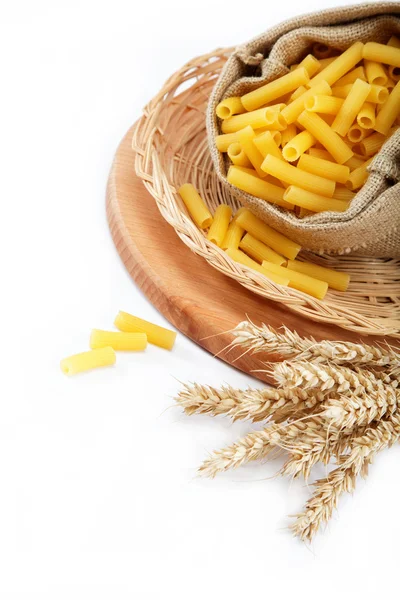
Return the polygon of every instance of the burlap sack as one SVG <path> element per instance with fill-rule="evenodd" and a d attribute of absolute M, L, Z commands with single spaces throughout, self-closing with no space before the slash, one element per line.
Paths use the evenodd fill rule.
<path fill-rule="evenodd" d="M 226 181 L 226 158 L 217 149 L 214 141 L 219 132 L 219 124 L 215 114 L 216 105 L 225 97 L 241 95 L 288 72 L 288 66 L 298 62 L 308 53 L 313 42 L 322 42 L 343 51 L 356 41 L 386 43 L 391 34 L 400 34 L 400 3 L 385 2 L 332 9 L 296 18 L 276 26 L 235 50 L 226 63 L 210 97 L 207 114 L 207 126 L 209 145 L 217 175 L 230 192 L 262 219 L 309 250 L 336 254 L 355 253 L 371 256 L 400 257 L 400 129 L 390 138 L 370 165 L 370 175 L 365 185 L 358 193 L 345 213 L 327 212 L 299 219 L 293 214 L 239 190 Z"/>

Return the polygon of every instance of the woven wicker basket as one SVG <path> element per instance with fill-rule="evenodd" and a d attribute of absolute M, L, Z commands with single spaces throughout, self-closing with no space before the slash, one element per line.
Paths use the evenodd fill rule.
<path fill-rule="evenodd" d="M 175 230 L 180 239 L 193 251 L 204 258 L 212 266 L 238 282 L 253 292 L 271 300 L 282 303 L 289 309 L 316 321 L 329 323 L 366 335 L 390 335 L 400 338 L 400 259 L 375 259 L 353 256 L 331 257 L 302 252 L 300 256 L 309 261 L 325 266 L 351 273 L 351 282 L 348 292 L 342 293 L 330 290 L 323 301 L 317 300 L 301 292 L 275 284 L 262 275 L 232 261 L 223 251 L 207 240 L 204 232 L 198 229 L 190 218 L 183 203 L 177 193 L 179 186 L 186 182 L 193 183 L 212 211 L 222 202 L 229 204 L 235 210 L 239 207 L 238 200 L 229 194 L 219 181 L 215 173 L 208 147 L 205 118 L 208 99 L 217 78 L 232 49 L 221 49 L 191 61 L 169 78 L 157 96 L 150 101 L 135 129 L 133 139 L 133 148 L 136 153 L 135 170 L 149 192 L 154 198 L 162 215 Z"/>

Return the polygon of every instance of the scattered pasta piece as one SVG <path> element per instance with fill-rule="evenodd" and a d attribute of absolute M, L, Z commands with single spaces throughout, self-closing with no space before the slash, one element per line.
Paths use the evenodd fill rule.
<path fill-rule="evenodd" d="M 349 274 L 324 267 L 307 262 L 302 262 L 298 260 L 290 261 L 289 259 L 287 267 L 293 271 L 296 271 L 327 282 L 329 287 L 339 291 L 346 291 L 350 281 L 350 276 Z"/>
<path fill-rule="evenodd" d="M 345 201 L 339 200 L 332 198 L 328 198 L 319 194 L 314 193 L 296 186 L 292 185 L 286 189 L 284 196 L 285 199 L 295 205 L 310 211 L 315 212 L 331 211 L 336 212 L 344 212 L 348 207 L 349 203 Z"/>
<path fill-rule="evenodd" d="M 242 250 L 252 258 L 261 264 L 265 260 L 280 265 L 286 263 L 286 259 L 281 255 L 276 252 L 262 242 L 258 240 L 248 233 L 245 234 L 239 245 L 240 249 Z"/>
<path fill-rule="evenodd" d="M 140 332 L 146 334 L 149 343 L 170 350 L 173 348 L 177 334 L 175 332 L 142 319 L 126 312 L 120 311 L 115 319 L 114 324 L 120 331 L 124 332 L 135 333 Z"/>
<path fill-rule="evenodd" d="M 277 99 L 303 85 L 309 83 L 310 79 L 308 72 L 305 68 L 299 68 L 282 77 L 264 85 L 257 89 L 244 95 L 242 98 L 242 102 L 246 110 L 252 111 L 272 101 Z"/>
<path fill-rule="evenodd" d="M 241 101 L 240 97 L 231 97 L 223 100 L 219 103 L 216 109 L 216 113 L 218 117 L 222 119 L 226 119 L 234 115 L 243 113 L 245 110 Z"/>
<path fill-rule="evenodd" d="M 254 237 L 273 249 L 279 254 L 291 259 L 295 258 L 301 249 L 300 245 L 278 232 L 255 216 L 249 210 L 245 210 L 237 219 L 238 224 L 246 231 Z"/>
<path fill-rule="evenodd" d="M 214 215 L 213 222 L 210 228 L 207 236 L 210 241 L 221 247 L 229 226 L 230 219 L 232 214 L 232 210 L 231 207 L 225 204 L 220 204 L 217 208 Z"/>
<path fill-rule="evenodd" d="M 327 197 L 332 197 L 335 189 L 335 183 L 332 181 L 322 177 L 303 171 L 276 158 L 271 155 L 267 155 L 262 164 L 262 169 L 267 173 L 279 179 L 283 179 L 287 183 L 291 185 L 298 185 L 309 191 L 313 191 Z"/>
<path fill-rule="evenodd" d="M 275 283 L 286 286 L 289 284 L 289 278 L 271 272 L 263 267 L 240 250 L 232 248 L 228 248 L 226 252 L 229 257 L 236 262 L 252 269 L 262 274 L 268 278 Z"/>
<path fill-rule="evenodd" d="M 328 287 L 328 283 L 297 271 L 293 271 L 288 268 L 277 265 L 267 261 L 263 261 L 262 266 L 270 272 L 280 276 L 289 278 L 289 287 L 299 290 L 319 299 L 323 299 L 327 293 Z"/>
<path fill-rule="evenodd" d="M 109 346 L 93 350 L 88 351 L 73 355 L 62 360 L 61 359 L 60 367 L 64 374 L 69 375 L 73 375 L 97 368 L 115 364 L 116 360 L 116 355 L 114 349 Z"/>
<path fill-rule="evenodd" d="M 147 346 L 147 334 L 139 332 L 132 333 L 108 331 L 93 329 L 90 338 L 90 347 L 93 349 L 103 348 L 109 346 L 115 350 L 126 351 L 143 351 Z"/>
<path fill-rule="evenodd" d="M 198 227 L 202 229 L 206 229 L 209 228 L 212 222 L 212 216 L 204 202 L 192 184 L 186 183 L 180 187 L 178 191 L 190 215 Z"/>

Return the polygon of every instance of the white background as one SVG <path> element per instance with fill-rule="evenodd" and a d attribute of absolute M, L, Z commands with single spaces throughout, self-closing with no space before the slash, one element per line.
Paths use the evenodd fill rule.
<path fill-rule="evenodd" d="M 149 2 L 71 0 L 67 2 L 39 0 L 3 0 L 0 5 L 1 282 L 1 297 L 0 460 L 0 599 L 54 600 L 205 599 L 215 600 L 254 597 L 350 599 L 398 596 L 400 453 L 398 447 L 378 458 L 366 483 L 360 483 L 354 497 L 344 498 L 328 529 L 308 548 L 287 533 L 287 514 L 299 511 L 310 492 L 303 483 L 271 478 L 279 464 L 248 467 L 211 481 L 196 478 L 196 468 L 209 451 L 231 442 L 251 427 L 205 417 L 185 417 L 171 400 L 181 385 L 176 380 L 244 386 L 253 381 L 208 355 L 181 335 L 172 354 L 152 347 L 143 355 L 118 355 L 118 366 L 69 379 L 59 369 L 60 358 L 87 348 L 90 327 L 109 328 L 119 308 L 163 324 L 163 319 L 130 280 L 112 244 L 105 217 L 104 199 L 107 174 L 118 142 L 168 76 L 189 59 L 218 47 L 240 43 L 282 20 L 304 12 L 340 4 L 332 0 L 266 2 L 153 0 Z"/>

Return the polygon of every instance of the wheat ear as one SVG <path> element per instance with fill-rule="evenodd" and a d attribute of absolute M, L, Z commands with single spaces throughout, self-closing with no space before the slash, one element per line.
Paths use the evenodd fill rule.
<path fill-rule="evenodd" d="M 199 469 L 200 474 L 213 478 L 216 474 L 242 465 L 251 461 L 266 457 L 274 449 L 291 450 L 295 446 L 296 450 L 303 448 L 308 449 L 312 444 L 313 437 L 317 431 L 323 432 L 326 422 L 322 417 L 303 413 L 294 415 L 295 420 L 284 424 L 274 423 L 259 431 L 251 432 L 232 445 L 213 452 L 209 458 L 205 460 Z"/>
<path fill-rule="evenodd" d="M 366 370 L 357 369 L 353 370 L 345 366 L 337 367 L 329 363 L 325 364 L 316 364 L 303 361 L 297 361 L 289 362 L 285 362 L 273 364 L 272 369 L 272 373 L 280 387 L 300 388 L 308 390 L 311 389 L 318 389 L 323 392 L 335 392 L 342 395 L 350 390 L 357 394 L 366 391 L 373 391 L 377 384 L 378 379 L 374 374 Z"/>
<path fill-rule="evenodd" d="M 237 325 L 233 332 L 235 338 L 234 343 L 256 352 L 264 351 L 277 353 L 284 357 L 296 357 L 301 361 L 324 362 L 329 361 L 339 365 L 344 364 L 359 365 L 363 367 L 373 367 L 392 366 L 395 375 L 400 372 L 400 353 L 390 346 L 373 346 L 342 341 L 330 341 L 326 340 L 318 342 L 313 338 L 304 338 L 284 327 L 279 331 L 267 325 L 258 327 L 250 321 L 243 321 Z"/>
<path fill-rule="evenodd" d="M 199 474 L 213 478 L 219 473 L 231 469 L 236 468 L 248 462 L 266 457 L 270 453 L 274 446 L 274 427 L 258 431 L 252 432 L 243 437 L 237 442 L 220 450 L 214 451 L 208 460 L 207 458 L 199 468 Z M 277 434 L 276 441 L 279 441 L 279 434 Z"/>
<path fill-rule="evenodd" d="M 228 416 L 234 420 L 249 420 L 253 422 L 263 421 L 278 411 L 281 418 L 284 413 L 296 412 L 300 409 L 311 408 L 324 400 L 325 395 L 316 390 L 285 389 L 267 388 L 262 389 L 250 388 L 245 390 L 235 389 L 230 386 L 224 386 L 217 389 L 210 386 L 196 384 L 184 386 L 175 399 L 188 415 L 196 413 L 209 414 L 213 416 L 224 415 Z"/>
<path fill-rule="evenodd" d="M 366 476 L 369 464 L 377 453 L 387 447 L 391 446 L 400 439 L 400 414 L 393 414 L 389 420 L 382 421 L 368 428 L 363 436 L 351 440 L 350 445 L 351 450 L 349 455 L 342 456 L 338 461 L 339 467 L 329 474 L 327 478 L 319 480 L 314 484 L 315 492 L 307 503 L 303 512 L 297 515 L 296 520 L 291 527 L 294 534 L 303 540 L 311 540 L 322 524 L 330 519 L 340 497 L 343 492 L 351 492 L 355 489 L 356 481 L 358 475 Z"/>
<path fill-rule="evenodd" d="M 280 472 L 281 475 L 287 475 L 296 478 L 301 476 L 308 481 L 313 466 L 319 462 L 326 465 L 335 457 L 337 458 L 348 450 L 354 438 L 360 437 L 365 434 L 366 427 L 359 427 L 348 433 L 344 433 L 333 428 L 327 432 L 325 430 L 317 432 L 312 438 L 309 434 L 309 443 L 308 447 L 303 443 L 301 447 L 293 450 L 292 455 L 285 463 Z"/>

